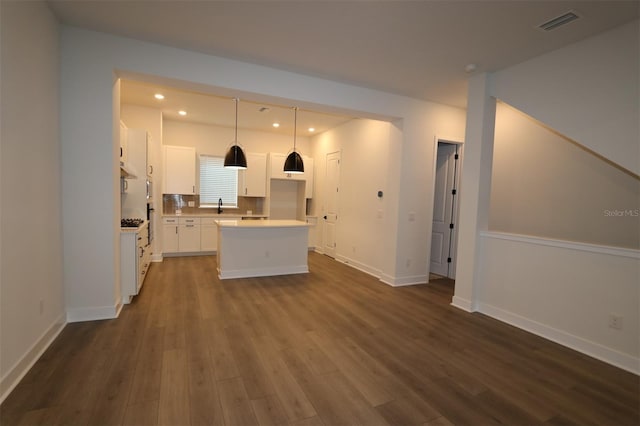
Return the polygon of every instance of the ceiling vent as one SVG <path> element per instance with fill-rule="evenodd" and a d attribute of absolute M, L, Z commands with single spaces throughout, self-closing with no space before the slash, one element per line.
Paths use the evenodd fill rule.
<path fill-rule="evenodd" d="M 554 30 L 564 25 L 574 21 L 582 17 L 575 10 L 571 10 L 561 15 L 551 19 L 537 26 L 537 28 L 541 30 L 546 32 Z"/>

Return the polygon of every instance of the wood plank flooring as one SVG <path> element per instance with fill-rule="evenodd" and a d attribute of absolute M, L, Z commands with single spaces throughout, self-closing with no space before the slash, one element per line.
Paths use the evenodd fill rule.
<path fill-rule="evenodd" d="M 639 377 L 479 314 L 469 314 L 450 306 L 454 284 L 445 278 L 423 286 L 392 288 L 367 275 L 321 255 L 309 253 L 310 274 L 220 281 L 216 277 L 216 256 L 171 258 L 152 266 L 141 294 L 114 320 L 69 324 L 0 408 L 1 425 L 72 424 L 101 425 L 301 425 L 316 426 L 349 425 L 591 425 L 640 425 Z"/>

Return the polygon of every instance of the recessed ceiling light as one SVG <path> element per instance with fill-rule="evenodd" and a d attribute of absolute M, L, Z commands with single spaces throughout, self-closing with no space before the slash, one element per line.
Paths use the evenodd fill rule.
<path fill-rule="evenodd" d="M 186 116 L 187 114 L 187 112 L 183 110 L 179 110 L 181 111 L 178 111 L 178 114 L 182 116 Z"/>
<path fill-rule="evenodd" d="M 311 127 L 309 127 L 308 130 L 310 132 L 315 132 L 315 128 Z"/>
<path fill-rule="evenodd" d="M 165 96 L 160 93 L 156 93 L 154 96 L 155 98 L 159 100 L 163 100 Z"/>
<path fill-rule="evenodd" d="M 472 73 L 477 70 L 477 65 L 473 63 L 470 63 L 465 66 L 465 72 L 468 73 Z"/>
<path fill-rule="evenodd" d="M 275 128 L 277 128 L 281 125 L 280 124 L 276 122 L 271 125 Z"/>

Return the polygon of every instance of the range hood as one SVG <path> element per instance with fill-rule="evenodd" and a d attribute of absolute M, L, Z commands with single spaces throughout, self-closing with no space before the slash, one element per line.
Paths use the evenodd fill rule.
<path fill-rule="evenodd" d="M 136 179 L 137 177 L 134 170 L 132 169 L 130 165 L 126 164 L 122 161 L 120 161 L 120 176 L 129 179 Z"/>

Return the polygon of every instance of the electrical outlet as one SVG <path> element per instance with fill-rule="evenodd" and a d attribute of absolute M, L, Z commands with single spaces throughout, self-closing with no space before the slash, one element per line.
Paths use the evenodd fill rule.
<path fill-rule="evenodd" d="M 188 201 L 188 207 L 194 207 L 195 205 L 195 201 Z"/>
<path fill-rule="evenodd" d="M 623 318 L 621 315 L 613 314 L 613 313 L 609 315 L 609 319 L 608 323 L 609 327 L 613 329 L 620 330 L 623 328 Z"/>

